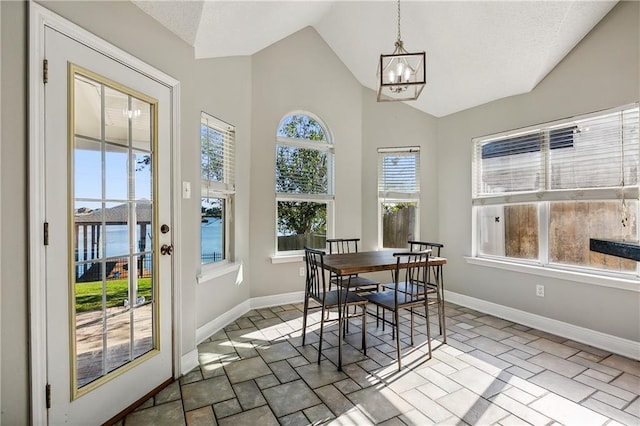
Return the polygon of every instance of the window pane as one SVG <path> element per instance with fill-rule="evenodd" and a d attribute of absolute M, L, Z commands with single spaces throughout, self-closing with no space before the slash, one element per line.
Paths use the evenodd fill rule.
<path fill-rule="evenodd" d="M 408 240 L 416 240 L 417 203 L 413 202 L 385 202 L 381 203 L 382 213 L 383 248 L 402 248 L 407 247 Z"/>
<path fill-rule="evenodd" d="M 480 236 L 478 249 L 480 254 L 509 257 L 523 259 L 538 259 L 539 248 L 538 243 L 539 224 L 537 207 L 534 203 L 508 206 L 485 206 L 478 208 L 478 220 Z"/>
<path fill-rule="evenodd" d="M 636 272 L 636 265 L 635 261 L 590 251 L 589 239 L 594 238 L 635 240 L 637 233 L 637 201 L 631 201 L 627 200 L 625 209 L 620 201 L 559 202 L 551 203 L 550 210 L 549 249 L 551 262 L 573 265 L 592 267 L 615 271 Z M 622 226 L 622 221 L 626 211 L 626 226 Z"/>
<path fill-rule="evenodd" d="M 392 192 L 396 192 L 408 194 L 418 193 L 420 189 L 419 180 L 419 163 L 420 155 L 419 148 L 413 148 L 409 151 L 384 153 L 379 152 L 378 177 L 378 191 L 383 193 Z"/>
<path fill-rule="evenodd" d="M 491 141 L 480 141 L 475 143 L 474 164 L 474 181 L 473 185 L 474 196 L 530 191 L 544 188 L 544 178 L 541 161 L 543 157 L 541 153 L 543 136 L 539 131 L 530 133 Z"/>
<path fill-rule="evenodd" d="M 202 163 L 201 167 L 203 180 L 215 182 L 224 182 L 224 151 L 223 153 L 224 139 L 223 134 L 205 124 L 201 124 L 201 159 Z"/>
<path fill-rule="evenodd" d="M 602 187 L 613 187 L 623 185 L 637 185 L 638 145 L 638 109 L 614 113 L 579 121 L 562 138 L 565 142 L 561 149 L 555 149 L 551 144 L 550 157 L 551 189 L 593 188 Z M 558 136 L 558 130 L 551 130 L 552 144 L 554 133 Z"/>
<path fill-rule="evenodd" d="M 278 251 L 302 250 L 306 246 L 312 248 L 324 249 L 326 246 L 326 234 L 327 204 L 315 202 L 278 201 L 277 206 L 277 227 Z"/>
<path fill-rule="evenodd" d="M 312 140 L 315 141 L 326 141 L 326 135 L 324 130 L 318 122 L 310 117 L 305 115 L 292 115 L 287 117 L 282 121 L 278 130 L 278 136 L 291 138 Z"/>
<path fill-rule="evenodd" d="M 225 227 L 224 223 L 225 217 L 225 198 L 202 198 L 201 207 L 201 260 L 202 264 L 207 264 L 223 260 L 224 258 L 224 249 Z"/>
<path fill-rule="evenodd" d="M 328 166 L 328 153 L 312 149 L 307 149 L 290 146 L 286 146 L 278 145 L 276 151 L 276 192 L 283 193 L 308 194 L 329 194 Z"/>

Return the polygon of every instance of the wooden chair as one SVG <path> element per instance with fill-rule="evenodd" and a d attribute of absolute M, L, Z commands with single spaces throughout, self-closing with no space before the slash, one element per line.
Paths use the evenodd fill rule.
<path fill-rule="evenodd" d="M 343 321 L 348 320 L 348 306 L 361 307 L 362 311 L 362 349 L 366 355 L 366 308 L 367 300 L 361 296 L 345 288 L 338 287 L 334 290 L 328 290 L 325 278 L 324 263 L 325 252 L 305 247 L 306 277 L 303 319 L 303 331 L 302 342 L 304 346 L 306 338 L 307 317 L 310 309 L 321 309 L 320 326 L 320 334 L 318 350 L 318 364 L 320 364 L 323 340 L 324 325 L 326 321 L 325 317 L 329 310 L 335 309 L 338 313 L 339 349 L 338 370 L 341 370 L 342 339 Z M 315 300 L 319 306 L 309 306 L 310 299 Z"/>
<path fill-rule="evenodd" d="M 429 316 L 429 301 L 427 295 L 426 286 L 419 284 L 423 282 L 428 282 L 430 269 L 427 265 L 428 251 L 410 252 L 393 253 L 397 260 L 396 267 L 394 271 L 394 282 L 392 288 L 379 292 L 363 295 L 369 302 L 383 309 L 383 313 L 388 310 L 393 313 L 392 320 L 388 321 L 383 317 L 383 321 L 392 323 L 395 336 L 397 353 L 398 369 L 401 370 L 400 321 L 400 310 L 409 310 L 411 320 L 410 325 L 411 345 L 413 345 L 414 325 L 414 308 L 424 308 L 427 341 L 429 357 L 431 359 L 431 344 Z"/>

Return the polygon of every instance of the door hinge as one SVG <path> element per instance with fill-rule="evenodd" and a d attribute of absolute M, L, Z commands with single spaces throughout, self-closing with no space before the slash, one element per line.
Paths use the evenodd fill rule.
<path fill-rule="evenodd" d="M 51 385 L 47 383 L 46 386 L 45 390 L 46 394 L 46 408 L 49 409 L 51 408 Z"/>
<path fill-rule="evenodd" d="M 43 80 L 45 84 L 48 83 L 48 61 L 49 60 L 45 59 L 43 61 Z"/>
<path fill-rule="evenodd" d="M 44 244 L 46 246 L 50 245 L 49 244 L 49 224 L 48 222 L 44 222 L 43 230 Z"/>

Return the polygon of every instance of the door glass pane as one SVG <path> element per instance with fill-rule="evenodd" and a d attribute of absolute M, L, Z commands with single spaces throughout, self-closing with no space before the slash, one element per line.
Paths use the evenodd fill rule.
<path fill-rule="evenodd" d="M 131 112 L 129 108 L 129 96 L 119 91 L 105 86 L 104 90 L 105 98 L 105 140 L 122 145 L 128 145 L 129 125 L 129 116 Z"/>
<path fill-rule="evenodd" d="M 91 139 L 74 134 L 74 187 L 73 252 L 74 270 L 72 288 L 74 292 L 75 367 L 74 374 L 77 389 L 99 380 L 142 355 L 159 347 L 154 327 L 155 303 L 152 236 L 153 222 L 151 151 L 153 136 L 151 132 L 154 106 L 106 84 L 76 74 L 74 86 L 84 88 L 74 93 L 75 129 L 91 129 Z M 138 127 L 135 145 L 129 130 L 135 121 Z M 85 87 L 92 87 L 95 93 L 104 95 L 104 99 L 86 92 Z"/>
<path fill-rule="evenodd" d="M 151 154 L 138 151 L 134 151 L 135 173 L 135 189 L 134 187 L 135 194 L 133 198 L 136 200 L 152 200 L 152 181 L 151 158 Z"/>
<path fill-rule="evenodd" d="M 128 158 L 129 152 L 128 148 L 109 144 L 105 144 L 105 163 L 104 167 L 105 175 L 105 198 L 113 200 L 126 200 L 128 192 Z"/>
<path fill-rule="evenodd" d="M 131 120 L 132 126 L 132 144 L 134 148 L 136 148 L 147 151 L 151 151 L 152 130 L 151 125 L 152 105 L 136 98 L 131 98 L 131 104 L 132 116 Z"/>
<path fill-rule="evenodd" d="M 92 141 L 83 138 L 75 137 L 74 162 L 74 189 L 76 198 L 85 198 L 97 200 L 102 199 L 102 147 L 100 143 Z"/>
<path fill-rule="evenodd" d="M 107 363 L 106 370 L 109 372 L 125 364 L 131 360 L 130 340 L 129 337 L 131 333 L 131 315 L 129 309 L 126 312 L 108 316 L 107 323 L 107 336 L 106 340 L 107 354 Z"/>
<path fill-rule="evenodd" d="M 117 204 L 113 203 L 107 203 L 103 215 L 105 219 L 105 255 L 108 257 L 118 257 L 127 256 L 130 251 L 129 224 L 129 217 L 130 213 L 128 203 Z"/>
<path fill-rule="evenodd" d="M 101 113 L 102 85 L 92 80 L 76 75 L 74 83 L 74 110 L 75 124 L 74 133 L 88 138 L 101 139 Z"/>

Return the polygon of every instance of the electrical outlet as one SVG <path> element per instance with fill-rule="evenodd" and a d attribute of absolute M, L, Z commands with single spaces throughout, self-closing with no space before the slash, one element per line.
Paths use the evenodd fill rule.
<path fill-rule="evenodd" d="M 305 269 L 304 267 L 300 267 L 299 270 L 299 276 L 303 277 L 305 274 Z"/>
<path fill-rule="evenodd" d="M 544 297 L 544 285 L 536 285 L 536 296 L 540 297 Z"/>

